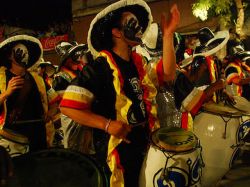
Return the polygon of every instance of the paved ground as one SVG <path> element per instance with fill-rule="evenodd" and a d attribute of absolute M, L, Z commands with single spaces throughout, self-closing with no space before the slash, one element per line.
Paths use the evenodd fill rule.
<path fill-rule="evenodd" d="M 235 163 L 233 166 L 226 174 L 217 184 L 216 187 L 250 187 L 250 145 L 248 142 L 248 144 L 242 147 L 240 157 Z"/>

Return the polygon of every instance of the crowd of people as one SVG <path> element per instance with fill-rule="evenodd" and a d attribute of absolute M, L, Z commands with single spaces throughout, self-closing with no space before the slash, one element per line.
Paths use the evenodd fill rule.
<path fill-rule="evenodd" d="M 34 37 L 26 35 L 18 35 L 7 38 L 0 45 L 0 150 L 1 154 L 0 163 L 1 170 L 0 175 L 1 182 L 0 186 L 5 184 L 8 176 L 13 174 L 9 157 L 16 157 L 26 153 L 56 147 L 74 150 L 89 155 L 100 164 L 108 179 L 111 187 L 117 186 L 138 187 L 138 183 L 141 167 L 150 143 L 150 135 L 154 130 L 164 127 L 179 127 L 193 132 L 192 120 L 199 111 L 204 103 L 211 101 L 217 103 L 223 101 L 232 106 L 235 102 L 232 96 L 237 95 L 250 100 L 250 52 L 245 50 L 240 40 L 230 38 L 229 31 L 219 31 L 215 33 L 208 28 L 201 28 L 197 34 L 198 43 L 192 49 L 185 46 L 185 38 L 176 32 L 180 20 L 180 13 L 176 4 L 171 7 L 169 19 L 162 15 L 161 23 L 154 23 L 148 4 L 142 0 L 130 1 L 122 0 L 112 4 L 97 14 L 91 23 L 88 33 L 87 44 L 63 41 L 56 45 L 55 50 L 60 57 L 60 62 L 58 67 L 43 59 L 43 51 L 40 41 Z M 228 48 L 223 58 L 218 56 L 218 51 Z"/>

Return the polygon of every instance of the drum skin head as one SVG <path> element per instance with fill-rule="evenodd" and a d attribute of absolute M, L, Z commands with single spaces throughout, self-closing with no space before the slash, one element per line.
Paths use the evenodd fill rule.
<path fill-rule="evenodd" d="M 192 150 L 196 148 L 198 144 L 198 141 L 196 137 L 192 132 L 184 130 L 184 129 L 176 127 L 163 127 L 153 132 L 151 139 L 154 145 L 158 147 L 160 149 L 164 151 L 173 152 L 183 152 Z"/>
<path fill-rule="evenodd" d="M 238 117 L 242 116 L 243 115 L 249 115 L 250 111 L 249 103 L 248 100 L 246 103 L 246 99 L 245 99 L 241 97 L 234 96 L 234 99 L 236 103 L 234 106 L 224 105 L 226 104 L 222 102 L 218 103 L 210 102 L 203 104 L 203 105 L 202 109 L 207 112 L 214 114 L 219 114 L 223 116 Z M 249 111 L 247 111 L 248 109 Z"/>
<path fill-rule="evenodd" d="M 71 151 L 67 149 L 61 149 L 50 149 L 30 154 L 26 154 L 13 158 L 14 171 L 14 175 L 10 181 L 8 187 L 106 187 L 107 181 L 99 165 L 92 159 L 86 155 L 76 152 Z"/>

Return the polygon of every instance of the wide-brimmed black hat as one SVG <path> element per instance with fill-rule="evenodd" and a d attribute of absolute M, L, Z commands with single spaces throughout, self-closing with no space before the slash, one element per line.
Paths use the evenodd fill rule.
<path fill-rule="evenodd" d="M 97 14 L 95 18 L 92 20 L 88 33 L 88 45 L 90 50 L 93 55 L 93 56 L 97 56 L 98 52 L 105 49 L 110 49 L 110 43 L 112 42 L 111 35 L 111 28 L 116 20 L 117 18 L 118 13 L 128 11 L 134 14 L 137 18 L 139 22 L 139 24 L 142 28 L 143 35 L 152 21 L 152 17 L 150 8 L 145 1 L 141 0 L 121 0 L 117 2 L 110 5 Z"/>
<path fill-rule="evenodd" d="M 69 43 L 69 42 L 62 41 L 56 45 L 55 50 L 60 57 L 60 63 L 58 67 L 58 72 L 60 69 L 65 63 L 68 58 L 73 56 L 74 55 L 80 55 L 80 57 L 83 53 L 83 52 L 88 50 L 88 48 L 87 44 L 79 44 L 76 42 Z"/>
<path fill-rule="evenodd" d="M 226 45 L 229 39 L 229 33 L 227 30 L 219 31 L 215 33 L 212 32 L 209 28 L 205 27 L 198 31 L 198 36 L 200 43 L 195 49 L 192 55 L 181 62 L 180 63 L 180 67 L 183 68 L 187 66 L 191 63 L 192 63 L 194 57 L 197 56 L 209 56 L 216 53 Z"/>
<path fill-rule="evenodd" d="M 41 42 L 36 38 L 32 36 L 26 35 L 17 35 L 10 37 L 0 43 L 0 57 L 1 59 L 5 59 L 8 52 L 9 53 L 10 51 L 16 44 L 21 43 L 25 45 L 26 46 L 29 53 L 29 57 L 27 67 L 28 68 L 35 64 L 38 60 L 39 61 L 42 56 L 43 53 L 42 46 Z"/>
<path fill-rule="evenodd" d="M 233 40 L 229 40 L 227 47 L 227 54 L 228 52 L 227 56 L 230 57 L 231 57 L 242 60 L 245 59 L 245 60 L 249 58 L 250 56 L 250 51 L 246 51 L 244 45 L 240 40 L 235 39 Z"/>

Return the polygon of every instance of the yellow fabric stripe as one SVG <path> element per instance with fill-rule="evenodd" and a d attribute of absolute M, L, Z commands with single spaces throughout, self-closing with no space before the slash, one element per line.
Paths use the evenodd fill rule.
<path fill-rule="evenodd" d="M 199 104 L 200 99 L 201 99 L 204 92 L 203 91 L 198 89 L 195 87 L 190 94 L 186 97 L 182 103 L 182 107 L 187 111 L 189 112 L 193 110 L 192 109 L 197 105 L 198 102 Z"/>
<path fill-rule="evenodd" d="M 6 77 L 5 72 L 6 68 L 3 66 L 1 67 L 0 68 L 0 89 L 1 93 L 5 92 L 6 90 Z M 0 121 L 0 129 L 2 129 L 5 122 L 6 116 L 6 110 L 7 112 L 6 103 L 6 99 L 3 104 L 3 110 L 1 114 L 0 115 L 1 120 Z"/>
<path fill-rule="evenodd" d="M 226 67 L 225 72 L 228 68 L 232 67 L 236 69 L 238 73 L 231 73 L 229 76 L 228 74 L 227 81 L 229 83 L 231 83 L 231 80 L 236 77 L 243 78 L 244 76 L 242 71 L 240 65 L 234 62 L 231 63 Z M 242 94 L 242 87 L 238 85 L 234 84 L 236 87 L 237 93 L 240 97 Z"/>
<path fill-rule="evenodd" d="M 155 87 L 159 87 L 158 79 L 157 70 L 157 66 L 159 59 L 154 59 L 153 63 L 151 60 L 150 63 L 147 64 L 146 70 L 148 75 L 151 80 L 151 81 L 155 83 Z"/>
<path fill-rule="evenodd" d="M 34 79 L 38 88 L 39 93 L 40 91 L 40 96 L 44 111 L 44 115 L 47 116 L 48 108 L 48 101 L 46 89 L 44 81 L 42 77 L 40 76 L 35 72 L 30 72 Z"/>
<path fill-rule="evenodd" d="M 193 125 L 193 119 L 191 114 L 189 111 L 188 116 L 188 121 L 187 130 L 193 132 L 194 132 Z"/>
<path fill-rule="evenodd" d="M 106 58 L 108 63 L 110 67 L 113 71 L 113 76 L 114 78 L 113 83 L 116 93 L 116 105 L 115 103 L 117 120 L 123 121 L 123 122 L 128 124 L 127 118 L 127 114 L 130 107 L 132 103 L 130 99 L 125 96 L 122 91 L 121 85 L 121 81 L 119 77 L 119 71 L 116 66 L 115 62 L 112 61 L 112 57 L 108 57 L 110 56 L 105 51 L 101 51 L 103 52 L 100 52 L 100 56 L 102 56 Z M 113 136 L 111 136 L 109 141 L 108 150 L 107 162 L 109 166 L 112 173 L 111 175 L 110 182 L 110 187 L 124 187 L 124 183 L 123 174 L 120 167 L 119 169 L 117 166 L 117 161 L 115 157 L 112 153 L 116 146 L 120 144 L 122 140 L 118 139 Z M 142 80 L 142 85 L 146 87 L 148 90 L 148 94 L 146 99 L 144 96 L 144 100 L 145 99 L 152 104 L 150 113 L 155 119 L 154 123 L 159 127 L 159 123 L 156 119 L 157 114 L 156 103 L 155 98 L 157 90 L 155 88 L 149 77 L 147 73 L 143 76 L 145 77 L 140 77 Z M 143 69 L 145 70 L 147 64 L 146 63 L 142 64 L 144 65 Z"/>
<path fill-rule="evenodd" d="M 116 101 L 115 108 L 119 110 L 116 110 L 117 120 L 123 121 L 124 123 L 128 123 L 127 118 L 127 116 L 128 110 L 132 103 L 125 95 L 121 93 L 121 86 L 119 78 L 119 74 L 117 69 L 112 61 L 108 55 L 103 51 L 104 52 L 100 52 L 100 56 L 102 56 L 106 58 L 108 63 L 113 71 L 113 78 L 114 76 L 113 84 L 117 95 L 116 96 Z M 111 175 L 110 182 L 110 187 L 124 187 L 124 183 L 123 174 L 120 168 L 117 167 L 117 163 L 116 159 L 113 154 L 112 156 L 112 152 L 116 147 L 116 146 L 120 144 L 122 140 L 115 137 L 111 135 L 108 146 L 108 149 L 107 162 L 109 166 L 112 173 Z"/>

